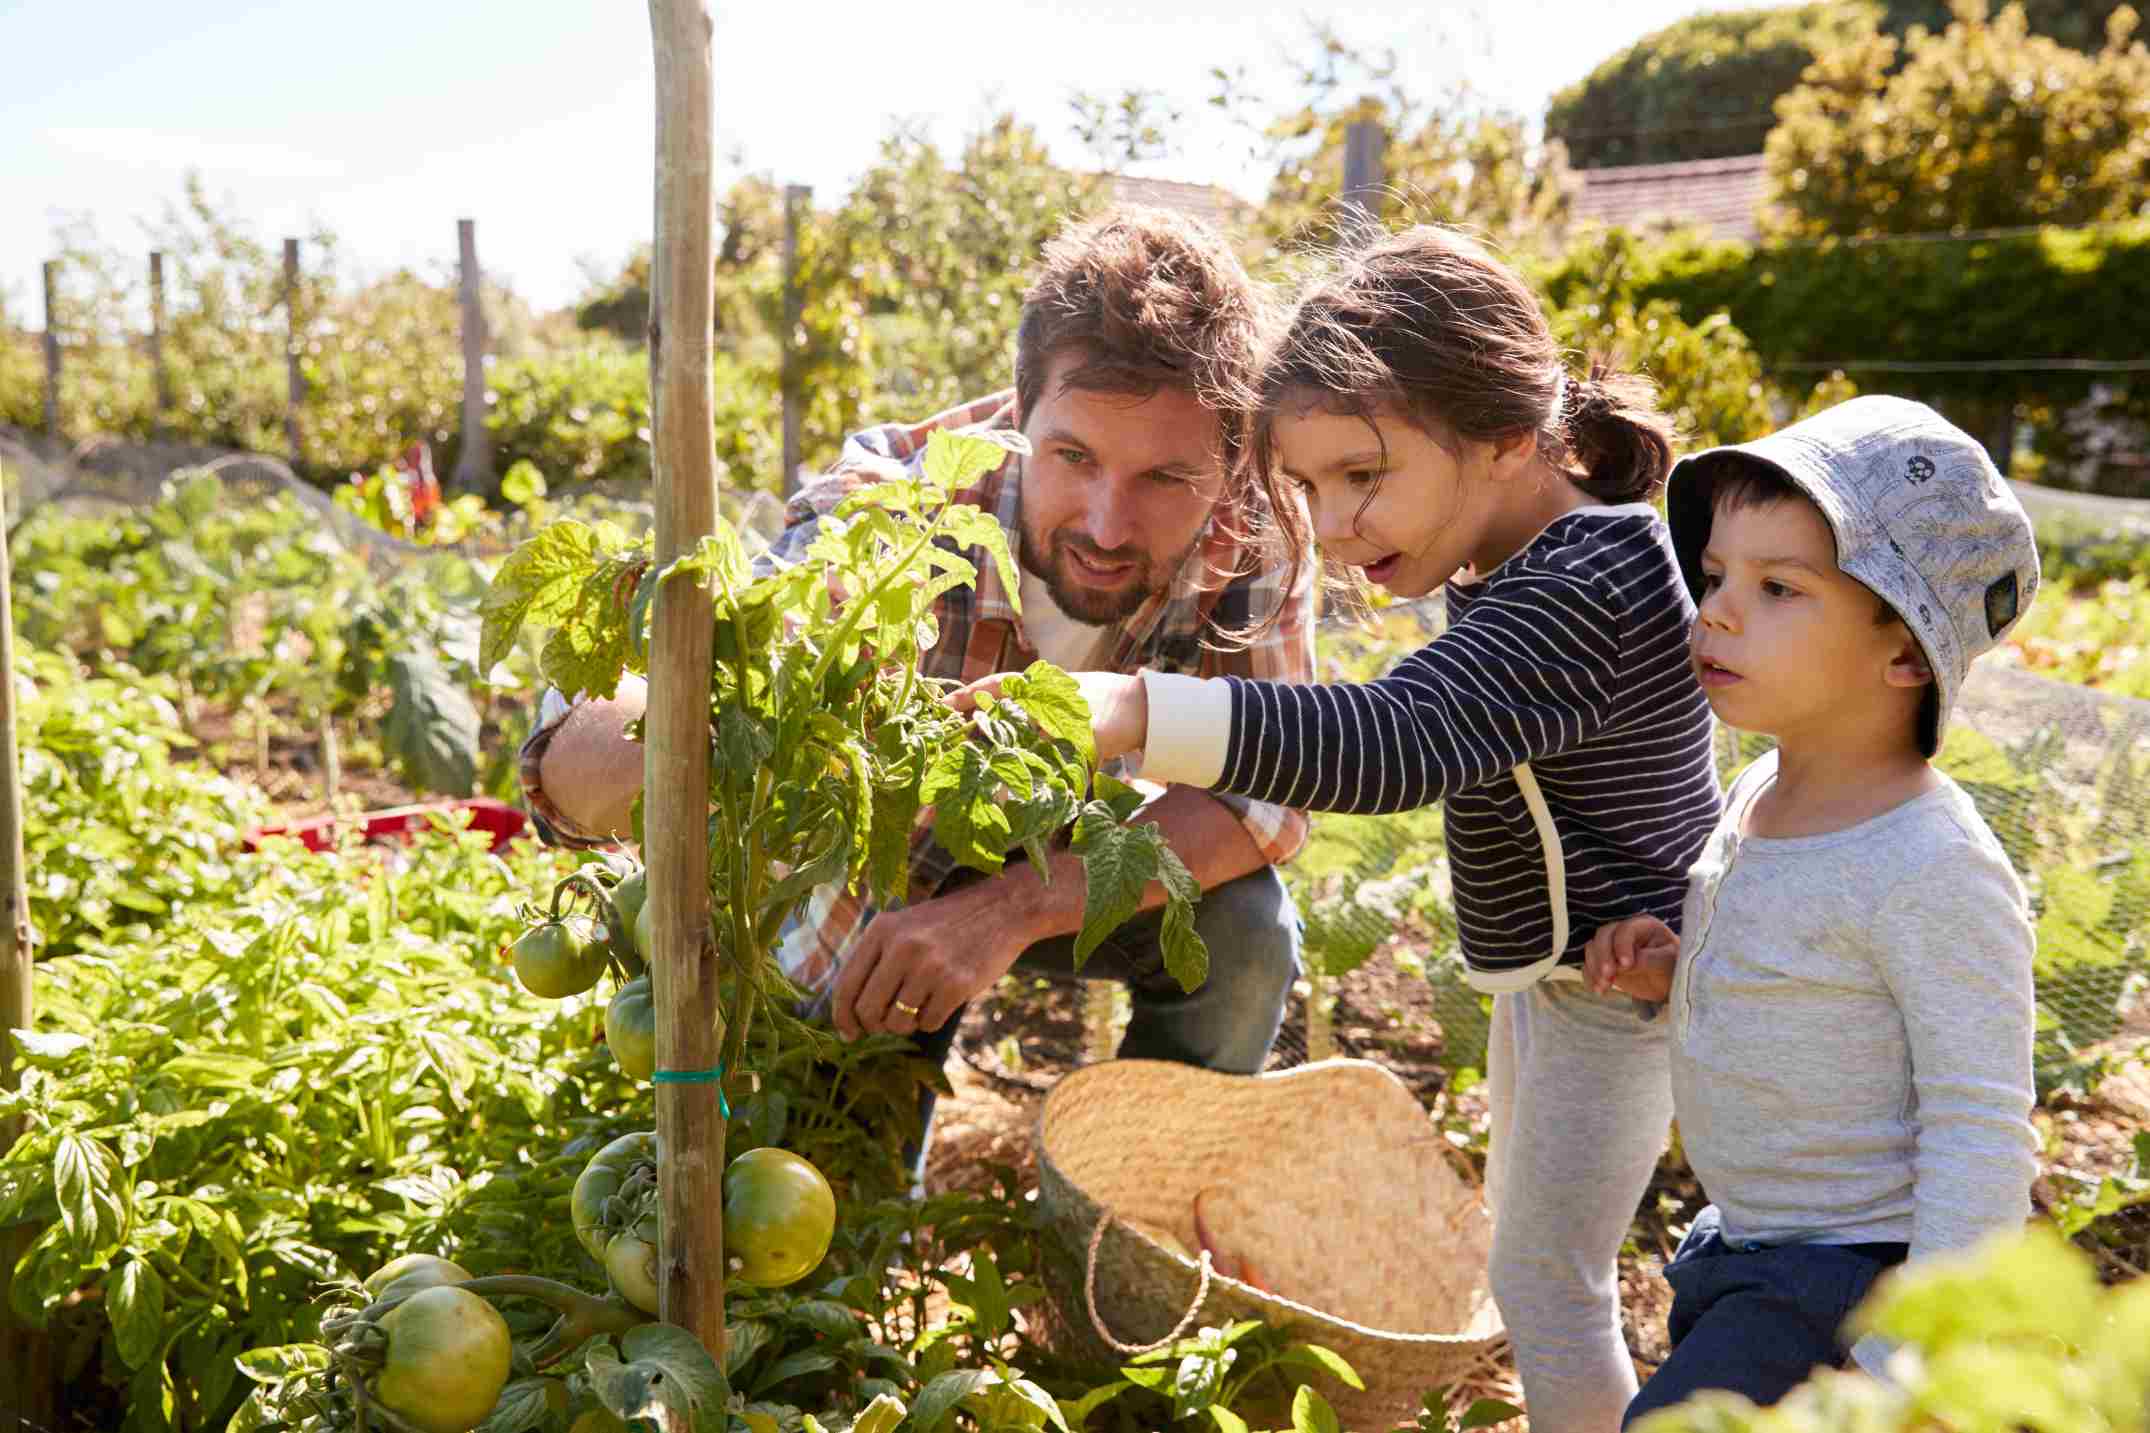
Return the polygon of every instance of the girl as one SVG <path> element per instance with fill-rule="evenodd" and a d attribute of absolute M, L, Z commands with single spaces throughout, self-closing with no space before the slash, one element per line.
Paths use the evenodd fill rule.
<path fill-rule="evenodd" d="M 1447 630 L 1384 677 L 1364 685 L 1290 685 L 1232 678 L 1082 673 L 1102 759 L 1140 748 L 1144 779 L 1192 784 L 1304 809 L 1377 813 L 1442 801 L 1460 941 L 1473 984 L 1496 995 L 1488 1061 L 1492 1124 L 1486 1186 L 1495 1221 L 1492 1286 L 1511 1335 L 1533 1425 L 1546 1433 L 1613 1433 L 1637 1384 L 1620 1328 L 1614 1261 L 1663 1144 L 1671 1113 L 1665 1025 L 1653 1007 L 1581 983 L 1584 948 L 1599 925 L 1646 912 L 1677 928 L 1688 871 L 1720 813 L 1708 707 L 1688 662 L 1687 633 L 1695 611 L 1652 499 L 1671 465 L 1671 429 L 1646 380 L 1593 365 L 1586 380 L 1567 377 L 1544 316 L 1523 282 L 1480 246 L 1448 230 L 1417 227 L 1353 255 L 1301 297 L 1259 376 L 1252 461 L 1295 552 L 1309 522 L 1325 558 L 1404 599 L 1446 588 Z"/>

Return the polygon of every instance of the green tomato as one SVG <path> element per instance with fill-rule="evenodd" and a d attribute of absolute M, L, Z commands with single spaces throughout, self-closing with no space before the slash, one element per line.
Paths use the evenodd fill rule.
<path fill-rule="evenodd" d="M 524 933 L 511 948 L 517 978 L 530 993 L 555 1000 L 592 990 L 604 972 L 608 952 L 601 943 L 583 938 L 563 922 L 548 921 Z"/>
<path fill-rule="evenodd" d="M 507 1383 L 512 1353 L 510 1332 L 502 1316 L 486 1300 L 457 1287 L 438 1286 L 422 1289 L 380 1319 L 378 1327 L 386 1337 L 385 1359 L 372 1384 L 373 1395 L 382 1405 L 427 1433 L 466 1433 L 488 1418 Z"/>
<path fill-rule="evenodd" d="M 651 961 L 654 943 L 653 926 L 653 905 L 645 901 L 637 915 L 633 929 L 635 946 L 645 966 Z"/>
<path fill-rule="evenodd" d="M 659 1225 L 656 1215 L 649 1215 L 632 1229 L 615 1234 L 606 1245 L 603 1263 L 613 1285 L 630 1304 L 646 1313 L 656 1315 L 659 1306 L 658 1251 Z"/>
<path fill-rule="evenodd" d="M 364 1281 L 364 1287 L 376 1302 L 395 1297 L 405 1296 L 427 1287 L 465 1282 L 473 1276 L 453 1261 L 427 1254 L 413 1253 L 397 1257 L 376 1271 Z"/>
<path fill-rule="evenodd" d="M 641 1165 L 654 1165 L 658 1154 L 655 1131 L 642 1131 L 619 1136 L 594 1155 L 576 1181 L 571 1198 L 571 1219 L 578 1239 L 593 1258 L 603 1264 L 611 1232 L 604 1225 L 605 1204 Z"/>
<path fill-rule="evenodd" d="M 650 976 L 642 975 L 622 985 L 607 1006 L 604 1023 L 607 1045 L 622 1072 L 636 1081 L 649 1081 L 655 1068 L 656 1050 L 655 1014 Z"/>
<path fill-rule="evenodd" d="M 793 1153 L 772 1146 L 742 1152 L 727 1168 L 723 1182 L 723 1241 L 728 1268 L 746 1283 L 761 1287 L 780 1287 L 797 1281 L 813 1270 L 825 1256 L 833 1236 L 836 1212 L 833 1190 L 815 1165 Z"/>
<path fill-rule="evenodd" d="M 618 919 L 619 929 L 628 944 L 632 942 L 638 921 L 647 898 L 647 874 L 645 869 L 637 869 L 634 873 L 621 880 L 611 891 L 611 900 Z M 621 954 L 639 954 L 639 951 L 626 951 Z"/>

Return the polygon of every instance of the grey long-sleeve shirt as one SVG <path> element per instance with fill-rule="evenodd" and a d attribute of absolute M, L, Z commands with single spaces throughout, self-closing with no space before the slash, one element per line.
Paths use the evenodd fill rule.
<path fill-rule="evenodd" d="M 1681 1139 L 1706 1193 L 1721 1209 L 1728 1242 L 1908 1242 L 1912 1258 L 1962 1246 L 2027 1218 L 2037 1144 L 2032 1124 L 2033 944 L 2022 885 L 1968 796 L 1954 782 L 1845 831 L 1790 840 L 1740 836 L 1747 808 L 1776 775 L 1773 752 L 1735 783 L 1722 821 L 1692 872 L 1670 1010 L 1674 1023 L 1673 1082 Z"/>

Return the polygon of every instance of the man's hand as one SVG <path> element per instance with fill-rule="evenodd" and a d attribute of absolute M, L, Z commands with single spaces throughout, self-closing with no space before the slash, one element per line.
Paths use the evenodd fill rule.
<path fill-rule="evenodd" d="M 831 995 L 831 1019 L 847 1040 L 868 1032 L 910 1034 L 939 1029 L 963 1004 L 992 986 L 1037 937 L 1013 918 L 1005 882 L 990 880 L 955 890 L 915 905 L 882 912 L 867 925 L 843 967 Z"/>
<path fill-rule="evenodd" d="M 1098 764 L 1144 747 L 1147 739 L 1148 711 L 1146 690 L 1140 676 L 1109 672 L 1091 671 L 1070 673 L 1089 708 Z M 980 679 L 949 693 L 945 700 L 961 713 L 975 710 L 979 693 L 1000 694 L 1002 682 L 1011 674 L 1001 673 Z"/>
<path fill-rule="evenodd" d="M 1585 982 L 1596 994 L 1605 995 L 1616 989 L 1643 1002 L 1662 1003 L 1668 999 L 1679 950 L 1679 939 L 1664 922 L 1652 916 L 1640 915 L 1602 926 L 1586 946 L 1584 968 Z"/>

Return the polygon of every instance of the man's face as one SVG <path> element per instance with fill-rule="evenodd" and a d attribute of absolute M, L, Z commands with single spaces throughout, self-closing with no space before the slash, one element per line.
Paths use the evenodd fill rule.
<path fill-rule="evenodd" d="M 1696 673 L 1717 716 L 1731 726 L 1825 749 L 1845 733 L 1877 729 L 1903 681 L 1891 681 L 1891 669 L 1924 666 L 1914 641 L 1900 622 L 1877 623 L 1875 594 L 1837 567 L 1834 539 L 1824 517 L 1808 502 L 1785 498 L 1756 505 L 1717 506 L 1702 559 L 1703 589 L 1690 641 Z"/>
<path fill-rule="evenodd" d="M 1061 388 L 1064 372 L 1083 361 L 1080 354 L 1061 354 L 1050 363 L 1033 410 L 1023 416 L 1022 430 L 1034 450 L 1025 463 L 1021 504 L 1020 560 L 1025 570 L 1043 579 L 1059 608 L 1079 622 L 1102 626 L 1130 616 L 1150 596 L 1167 588 L 1194 545 L 1224 489 L 1220 420 L 1191 391 L 1167 387 L 1146 398 Z"/>

